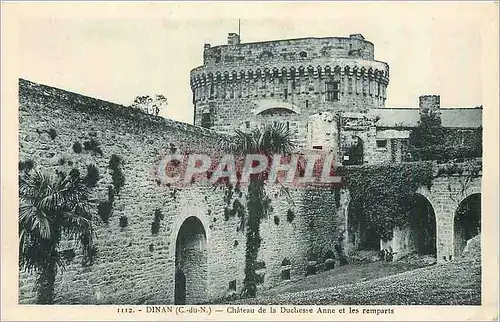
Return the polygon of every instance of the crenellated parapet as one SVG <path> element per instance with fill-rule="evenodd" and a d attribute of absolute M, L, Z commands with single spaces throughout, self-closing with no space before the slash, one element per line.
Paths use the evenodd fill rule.
<path fill-rule="evenodd" d="M 212 98 L 226 98 L 245 97 L 245 95 L 274 95 L 283 96 L 297 94 L 306 94 L 310 92 L 324 94 L 328 91 L 327 82 L 340 82 L 339 91 L 343 93 L 368 95 L 385 99 L 386 88 L 389 82 L 389 69 L 387 64 L 376 61 L 362 61 L 339 60 L 333 63 L 329 62 L 313 62 L 308 65 L 278 65 L 270 67 L 264 66 L 244 66 L 244 68 L 232 68 L 222 69 L 201 66 L 191 72 L 191 84 L 195 101 L 201 101 Z M 237 88 L 243 84 L 245 88 Z"/>

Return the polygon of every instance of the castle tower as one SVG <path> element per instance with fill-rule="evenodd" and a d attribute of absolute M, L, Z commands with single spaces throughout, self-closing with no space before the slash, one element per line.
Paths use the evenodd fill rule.
<path fill-rule="evenodd" d="M 195 125 L 211 128 L 221 132 L 230 132 L 236 129 L 249 129 L 255 126 L 275 122 L 286 123 L 299 146 L 305 146 L 307 142 L 307 124 L 310 116 L 322 112 L 336 113 L 340 111 L 355 112 L 364 112 L 372 108 L 380 108 L 385 106 L 386 90 L 389 80 L 389 65 L 374 59 L 374 45 L 358 33 L 345 37 L 306 38 L 249 43 L 241 43 L 239 34 L 229 33 L 227 45 L 213 46 L 205 43 L 203 59 L 203 65 L 192 70 L 190 79 L 195 113 L 194 121 Z"/>

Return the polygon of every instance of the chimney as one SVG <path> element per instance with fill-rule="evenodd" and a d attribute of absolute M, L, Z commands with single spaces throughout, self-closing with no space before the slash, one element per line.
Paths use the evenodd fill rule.
<path fill-rule="evenodd" d="M 240 43 L 240 36 L 236 33 L 229 33 L 228 36 L 228 45 L 239 45 Z"/>
<path fill-rule="evenodd" d="M 365 40 L 364 36 L 361 34 L 350 34 L 349 38 L 350 37 L 352 39 L 354 39 Z"/>
<path fill-rule="evenodd" d="M 420 119 L 427 117 L 430 118 L 435 118 L 440 120 L 440 96 L 438 95 L 424 95 L 419 97 L 419 101 Z"/>

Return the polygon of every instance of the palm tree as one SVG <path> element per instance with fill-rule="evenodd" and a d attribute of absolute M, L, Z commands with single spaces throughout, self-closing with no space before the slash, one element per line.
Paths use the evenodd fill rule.
<path fill-rule="evenodd" d="M 261 244 L 260 229 L 261 220 L 266 216 L 269 204 L 269 200 L 264 189 L 267 178 L 267 172 L 265 171 L 252 177 L 248 186 L 248 199 L 247 206 L 248 214 L 246 221 L 247 230 L 245 265 L 244 292 L 246 296 L 254 297 L 256 293 L 257 276 L 256 271 L 257 255 Z M 257 129 L 255 129 L 249 133 L 237 130 L 235 143 L 233 143 L 233 150 L 242 154 L 262 154 L 269 157 L 273 154 L 286 154 L 291 152 L 294 147 L 292 141 L 290 132 L 283 123 L 276 123 Z"/>
<path fill-rule="evenodd" d="M 52 304 L 54 299 L 54 283 L 58 268 L 64 267 L 67 252 L 60 250 L 60 244 L 63 237 L 74 240 L 77 244 L 82 245 L 84 256 L 87 256 L 93 247 L 94 228 L 93 221 L 95 217 L 89 211 L 89 203 L 88 199 L 89 191 L 80 177 L 78 170 L 74 169 L 67 175 L 60 173 L 56 176 L 50 176 L 35 168 L 20 174 L 19 189 L 20 202 L 19 211 L 19 267 L 29 272 L 37 272 L 37 304 Z"/>

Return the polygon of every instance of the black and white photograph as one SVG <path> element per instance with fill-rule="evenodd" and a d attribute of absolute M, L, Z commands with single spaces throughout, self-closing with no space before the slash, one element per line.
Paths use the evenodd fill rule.
<path fill-rule="evenodd" d="M 15 101 L 2 102 L 2 228 L 2 262 L 9 259 L 9 270 L 2 268 L 2 281 L 9 280 L 9 303 L 18 310 L 53 307 L 74 310 L 95 308 L 117 319 L 296 319 L 309 313 L 308 319 L 346 319 L 417 318 L 397 314 L 407 306 L 424 310 L 458 307 L 470 309 L 468 317 L 498 319 L 498 252 L 498 14 L 498 2 L 450 2 L 445 3 L 327 2 L 266 3 L 166 2 L 76 2 L 2 3 L 2 17 L 13 14 L 2 26 L 2 36 L 12 30 L 14 50 L 2 43 L 2 57 L 8 54 L 16 62 L 2 69 L 2 93 L 8 81 Z"/>

